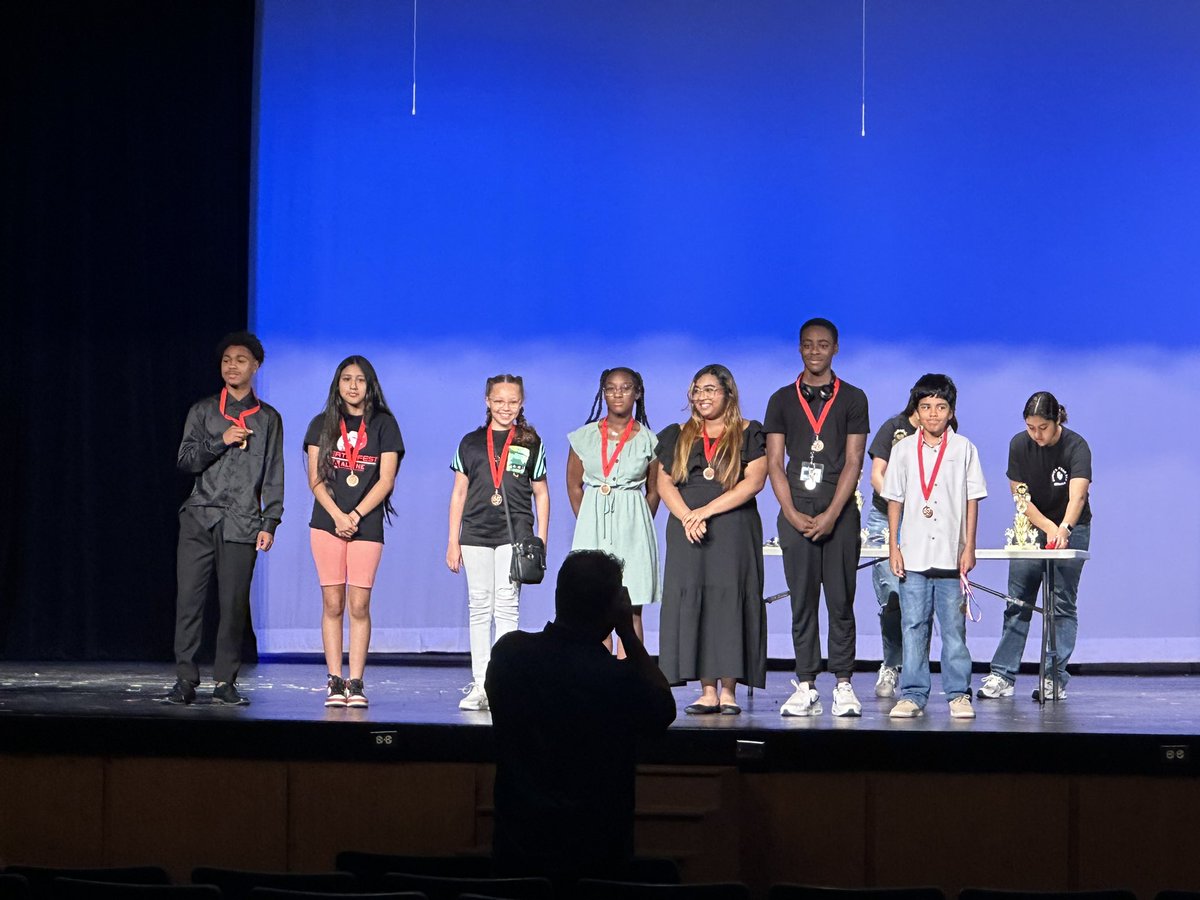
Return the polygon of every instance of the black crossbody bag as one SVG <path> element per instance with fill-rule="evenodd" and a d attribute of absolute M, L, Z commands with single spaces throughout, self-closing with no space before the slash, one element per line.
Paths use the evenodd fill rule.
<path fill-rule="evenodd" d="M 543 580 L 546 568 L 546 551 L 544 542 L 534 534 L 518 542 L 515 538 L 507 496 L 502 479 L 501 486 L 509 538 L 512 546 L 512 554 L 510 564 L 510 580 L 517 584 L 540 584 Z"/>

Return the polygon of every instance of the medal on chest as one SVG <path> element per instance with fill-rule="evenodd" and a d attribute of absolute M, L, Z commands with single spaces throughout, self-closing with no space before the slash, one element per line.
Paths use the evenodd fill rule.
<path fill-rule="evenodd" d="M 607 416 L 599 424 L 601 435 L 601 465 L 603 478 L 608 479 L 622 450 L 632 433 L 634 422 L 632 416 L 619 437 L 618 442 L 611 457 L 608 456 L 609 430 Z M 612 492 L 612 486 L 606 481 L 599 486 L 600 494 L 607 496 Z"/>
<path fill-rule="evenodd" d="M 818 453 L 823 451 L 825 445 L 821 437 L 821 431 L 831 409 L 836 401 L 840 388 L 840 380 L 835 376 L 831 395 L 823 407 L 819 418 L 814 416 L 808 403 L 805 399 L 801 389 L 803 374 L 797 378 L 795 385 L 799 403 L 812 429 L 814 437 L 810 447 L 811 453 Z"/>
<path fill-rule="evenodd" d="M 226 413 L 226 407 L 228 392 L 227 388 L 223 387 L 220 394 L 219 407 L 219 411 L 222 417 L 244 429 L 247 428 L 246 418 L 258 412 L 261 408 L 261 403 L 257 404 L 253 407 L 245 410 L 236 417 L 230 415 Z M 248 437 L 239 442 L 239 448 L 244 451 L 248 448 Z"/>
<path fill-rule="evenodd" d="M 500 453 L 497 456 L 494 445 L 494 431 L 489 425 L 486 429 L 486 441 L 488 461 L 494 487 L 494 491 L 490 498 L 491 505 L 497 507 L 503 504 L 503 496 L 501 492 L 501 485 L 504 472 L 507 465 L 509 451 L 515 435 L 515 428 L 510 428 Z"/>
<path fill-rule="evenodd" d="M 707 423 L 702 426 L 702 432 L 703 452 L 705 457 L 706 465 L 701 474 L 705 480 L 712 481 L 716 477 L 716 473 L 713 463 L 720 438 L 714 439 L 710 441 L 707 431 Z"/>
<path fill-rule="evenodd" d="M 918 458 L 918 465 L 921 489 L 925 503 L 921 511 L 924 518 L 933 518 L 934 511 L 930 504 L 930 499 L 948 444 L 948 434 L 943 432 L 938 454 L 928 483 L 926 482 L 924 460 L 925 433 L 922 428 L 920 432 L 920 440 L 916 443 Z"/>
<path fill-rule="evenodd" d="M 357 467 L 358 459 L 362 449 L 367 444 L 366 431 L 366 419 L 364 414 L 361 420 L 353 442 L 351 442 L 344 417 L 340 419 L 340 426 L 343 448 L 349 470 L 346 480 L 346 485 L 352 488 L 357 486 L 360 480 L 357 474 Z"/>

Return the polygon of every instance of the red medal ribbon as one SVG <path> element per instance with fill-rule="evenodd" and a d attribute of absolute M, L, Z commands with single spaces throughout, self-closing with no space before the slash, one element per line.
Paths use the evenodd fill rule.
<path fill-rule="evenodd" d="M 715 439 L 710 443 L 707 431 L 706 423 L 702 425 L 702 435 L 704 455 L 707 463 L 711 466 L 720 438 Z"/>
<path fill-rule="evenodd" d="M 608 478 L 621 451 L 632 433 L 634 420 L 631 416 L 620 437 L 614 452 L 610 459 L 607 454 L 608 448 L 608 437 L 607 416 L 599 424 L 602 437 L 602 471 L 604 478 Z"/>
<path fill-rule="evenodd" d="M 486 440 L 489 466 L 496 491 L 500 490 L 501 483 L 507 460 L 509 450 L 515 435 L 515 428 L 510 428 L 501 452 L 499 460 L 497 460 L 494 448 L 494 430 L 489 425 L 486 430 L 487 434 Z"/>
<path fill-rule="evenodd" d="M 361 450 L 366 444 L 366 419 L 364 414 L 357 431 L 356 440 L 352 447 L 344 417 L 339 420 L 344 450 L 350 472 L 356 472 L 356 466 Z"/>
<path fill-rule="evenodd" d="M 804 398 L 800 388 L 803 374 L 797 378 L 795 385 L 799 403 L 807 418 L 814 433 L 814 439 L 819 439 L 821 430 L 829 412 L 837 398 L 840 388 L 840 379 L 835 376 L 833 384 L 832 396 L 824 405 L 819 418 L 815 418 L 808 403 Z"/>
<path fill-rule="evenodd" d="M 220 394 L 219 410 L 221 415 L 227 420 L 234 423 L 242 428 L 246 428 L 246 418 L 251 415 L 261 410 L 261 403 L 257 404 L 253 407 L 245 410 L 236 418 L 225 413 L 228 393 L 227 387 L 223 387 Z"/>
<path fill-rule="evenodd" d="M 928 486 L 925 480 L 925 470 L 923 460 L 923 446 L 925 442 L 925 431 L 920 429 L 920 439 L 917 444 L 919 472 L 922 493 L 927 505 L 931 495 L 948 443 L 948 432 L 943 432 L 941 444 Z"/>

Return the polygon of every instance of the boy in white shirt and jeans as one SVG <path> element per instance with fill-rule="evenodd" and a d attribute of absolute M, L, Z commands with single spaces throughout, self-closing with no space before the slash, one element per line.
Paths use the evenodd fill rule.
<path fill-rule="evenodd" d="M 926 374 L 911 389 L 919 424 L 918 431 L 894 445 L 881 494 L 888 502 L 890 567 L 900 580 L 901 627 L 904 651 L 899 700 L 889 715 L 896 719 L 922 716 L 930 694 L 929 650 L 932 619 L 936 613 L 942 638 L 941 671 L 942 685 L 953 718 L 975 718 L 970 696 L 971 658 L 965 642 L 965 604 L 960 580 L 974 568 L 979 500 L 987 496 L 986 485 L 974 444 L 950 428 L 956 405 L 956 387 L 948 375 Z M 903 543 L 898 542 L 901 517 L 904 522 Z"/>

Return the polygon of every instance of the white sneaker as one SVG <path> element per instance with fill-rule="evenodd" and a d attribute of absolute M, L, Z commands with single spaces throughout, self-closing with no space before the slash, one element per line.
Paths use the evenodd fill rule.
<path fill-rule="evenodd" d="M 466 696 L 457 704 L 461 710 L 478 711 L 489 711 L 488 699 L 481 683 L 473 682 L 462 689 L 462 693 Z"/>
<path fill-rule="evenodd" d="M 896 703 L 889 713 L 890 718 L 914 718 L 923 716 L 923 711 L 913 700 L 902 699 Z"/>
<path fill-rule="evenodd" d="M 781 707 L 781 715 L 795 717 L 820 716 L 824 711 L 817 691 L 811 688 L 809 682 L 798 682 L 792 679 L 792 683 L 796 689 L 789 699 Z"/>
<path fill-rule="evenodd" d="M 978 697 L 984 699 L 994 699 L 1013 696 L 1014 690 L 1014 684 L 1003 677 L 994 673 L 990 673 L 983 679 L 981 688 L 977 692 Z"/>
<path fill-rule="evenodd" d="M 969 694 L 960 695 L 949 702 L 950 715 L 952 718 L 965 719 L 972 719 L 976 717 L 976 713 L 972 705 L 972 702 Z"/>
<path fill-rule="evenodd" d="M 1047 700 L 1065 700 L 1067 696 L 1065 687 L 1060 681 L 1057 686 L 1057 691 L 1053 690 L 1051 679 L 1045 678 L 1043 681 L 1042 691 Z M 1034 700 L 1039 700 L 1043 694 L 1038 689 L 1034 689 L 1032 696 Z"/>
<path fill-rule="evenodd" d="M 861 704 L 849 682 L 838 682 L 833 693 L 832 715 L 836 717 L 852 717 L 861 715 Z"/>
<path fill-rule="evenodd" d="M 895 696 L 896 688 L 898 684 L 899 669 L 885 665 L 881 665 L 875 686 L 875 696 L 879 698 L 891 698 Z"/>

